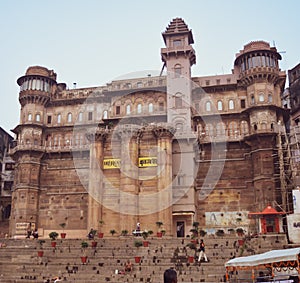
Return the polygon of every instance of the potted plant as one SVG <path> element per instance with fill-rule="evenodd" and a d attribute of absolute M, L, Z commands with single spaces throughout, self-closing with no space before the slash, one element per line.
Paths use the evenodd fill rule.
<path fill-rule="evenodd" d="M 38 251 L 37 254 L 38 252 L 38 257 L 43 257 L 44 252 L 43 249 L 43 245 L 45 242 L 45 240 L 40 240 L 38 241 L 40 246 L 40 250 L 38 250 Z"/>
<path fill-rule="evenodd" d="M 203 237 L 208 233 L 206 231 L 201 229 L 199 232 L 199 234 L 202 238 Z"/>
<path fill-rule="evenodd" d="M 157 237 L 160 237 L 161 238 L 163 234 L 161 228 L 163 224 L 163 222 L 159 221 L 157 221 L 156 224 L 159 230 L 157 233 Z"/>
<path fill-rule="evenodd" d="M 93 240 L 95 239 L 96 232 L 97 234 L 97 230 L 93 229 L 91 229 L 88 235 L 89 239 L 93 241 L 92 242 L 91 244 L 93 248 L 97 247 L 97 241 Z"/>
<path fill-rule="evenodd" d="M 56 240 L 59 234 L 55 231 L 53 231 L 49 233 L 49 238 L 52 240 L 51 245 L 52 247 L 56 247 Z"/>
<path fill-rule="evenodd" d="M 189 231 L 193 234 L 191 234 L 192 242 L 194 242 L 196 245 L 198 241 L 199 231 L 199 222 L 196 221 L 192 223 L 193 228 Z"/>
<path fill-rule="evenodd" d="M 138 251 L 139 247 L 143 246 L 143 242 L 140 240 L 135 240 L 134 243 L 134 245 L 137 249 Z M 135 263 L 140 263 L 141 257 L 141 256 L 136 255 L 135 258 Z"/>
<path fill-rule="evenodd" d="M 189 249 L 190 247 L 191 253 L 188 253 L 188 261 L 189 263 L 193 263 L 196 255 L 197 247 L 195 243 L 191 242 L 186 245 Z"/>
<path fill-rule="evenodd" d="M 62 227 L 63 231 L 64 232 L 60 233 L 61 238 L 64 239 L 66 236 L 66 232 L 65 234 L 64 229 L 66 225 L 66 223 L 60 223 L 59 225 Z"/>
<path fill-rule="evenodd" d="M 147 241 L 147 239 L 149 235 L 149 231 L 145 230 L 142 232 L 142 236 L 144 240 L 143 243 L 144 248 L 145 247 L 148 247 L 149 245 L 149 241 Z"/>
<path fill-rule="evenodd" d="M 198 237 L 198 230 L 194 228 L 190 229 L 191 234 L 191 238 L 194 239 Z"/>
<path fill-rule="evenodd" d="M 112 229 L 111 231 L 110 229 L 110 232 L 112 236 L 117 233 L 116 230 Z"/>
<path fill-rule="evenodd" d="M 88 242 L 84 241 L 81 242 L 82 253 L 81 260 L 82 264 L 86 264 L 87 260 L 86 250 L 88 246 Z"/>
<path fill-rule="evenodd" d="M 102 231 L 102 229 L 101 229 L 104 224 L 104 221 L 103 220 L 99 220 L 99 229 L 98 236 L 99 238 L 103 238 L 104 234 Z"/>
<path fill-rule="evenodd" d="M 127 236 L 128 234 L 128 230 L 124 229 L 126 230 L 122 230 L 121 232 L 121 236 Z"/>

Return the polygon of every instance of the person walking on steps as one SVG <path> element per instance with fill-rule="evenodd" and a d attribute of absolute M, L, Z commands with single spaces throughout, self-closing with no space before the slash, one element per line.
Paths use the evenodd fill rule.
<path fill-rule="evenodd" d="M 205 245 L 203 241 L 203 239 L 201 239 L 200 242 L 199 255 L 198 259 L 199 263 L 201 261 L 202 257 L 204 257 L 204 261 L 207 262 L 208 262 L 207 255 L 206 257 L 205 250 Z"/>

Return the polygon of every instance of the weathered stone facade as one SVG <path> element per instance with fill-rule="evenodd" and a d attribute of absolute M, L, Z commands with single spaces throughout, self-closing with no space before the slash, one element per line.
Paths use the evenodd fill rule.
<path fill-rule="evenodd" d="M 295 186 L 298 190 L 300 186 L 300 161 L 299 157 L 300 153 L 299 151 L 300 139 L 300 85 L 300 64 L 295 66 L 295 67 L 288 71 L 289 87 L 286 91 L 288 93 L 290 100 L 291 111 L 291 115 L 290 140 L 292 152 L 294 168 L 294 178 Z"/>
<path fill-rule="evenodd" d="M 11 206 L 11 196 L 13 184 L 14 170 L 14 162 L 10 157 L 8 153 L 13 141 L 13 137 L 3 129 L 0 126 L 0 225 L 1 229 L 0 236 L 4 236 L 8 231 L 8 221 L 10 216 Z"/>
<path fill-rule="evenodd" d="M 202 77 L 191 77 L 191 66 L 196 63 L 192 33 L 182 19 L 173 19 L 163 35 L 166 46 L 160 50 L 167 71 L 166 75 L 115 81 L 97 88 L 69 89 L 62 83 L 57 83 L 55 73 L 43 67 L 31 67 L 17 80 L 20 86 L 21 122 L 15 129 L 17 145 L 10 151 L 17 165 L 10 230 L 11 236 L 22 236 L 29 222 L 39 229 L 40 234 L 45 236 L 50 231 L 59 229 L 59 223 L 65 222 L 68 237 L 85 236 L 90 228 L 99 229 L 99 219 L 105 222 L 103 229 L 106 235 L 114 228 L 119 234 L 122 230 L 132 231 L 138 221 L 142 224 L 142 229 L 157 230 L 156 222 L 161 221 L 168 235 L 181 236 L 189 234 L 194 221 L 198 221 L 201 227 L 211 231 L 218 229 L 226 230 L 240 226 L 250 230 L 247 212 L 262 210 L 268 203 L 283 205 L 279 182 L 275 176 L 279 170 L 276 166 L 277 141 L 280 121 L 283 126 L 289 118 L 287 110 L 281 106 L 280 96 L 284 89 L 286 75 L 279 68 L 278 61 L 282 58 L 275 48 L 262 41 L 250 42 L 237 54 L 232 74 Z"/>

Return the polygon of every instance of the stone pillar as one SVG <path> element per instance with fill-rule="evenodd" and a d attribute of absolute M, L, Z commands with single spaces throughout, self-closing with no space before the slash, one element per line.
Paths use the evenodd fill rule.
<path fill-rule="evenodd" d="M 138 141 L 139 127 L 135 125 L 130 124 L 128 125 L 123 125 L 118 127 L 118 134 L 121 139 L 121 157 L 120 180 L 120 201 L 119 205 L 120 209 L 120 232 L 123 230 L 128 230 L 130 234 L 130 232 L 135 228 L 138 221 L 139 210 L 138 199 L 139 191 L 138 168 L 138 148 L 139 146 Z"/>
<path fill-rule="evenodd" d="M 172 234 L 172 140 L 175 129 L 167 124 L 165 125 L 158 126 L 153 130 L 157 138 L 158 151 L 157 158 L 158 158 L 157 163 L 158 164 L 157 171 L 158 180 L 157 184 L 158 198 L 157 203 L 158 207 L 157 211 L 157 221 L 163 222 L 163 226 L 169 236 Z"/>
<path fill-rule="evenodd" d="M 41 160 L 43 153 L 32 150 L 29 155 L 22 154 L 22 155 L 16 152 L 13 157 L 18 165 L 15 174 L 15 184 L 12 196 L 12 204 L 10 226 L 9 232 L 11 236 L 17 237 L 25 235 L 28 228 L 32 230 L 38 228 L 38 217 L 39 195 L 40 192 L 39 179 L 41 168 Z"/>
<path fill-rule="evenodd" d="M 104 176 L 103 171 L 103 147 L 108 133 L 106 129 L 97 129 L 96 133 L 87 134 L 87 138 L 90 142 L 90 160 L 89 181 L 88 194 L 89 192 L 87 230 L 92 228 L 97 229 L 99 225 L 99 220 L 104 218 L 102 214 L 103 212 L 102 197 L 103 199 L 103 180 Z"/>

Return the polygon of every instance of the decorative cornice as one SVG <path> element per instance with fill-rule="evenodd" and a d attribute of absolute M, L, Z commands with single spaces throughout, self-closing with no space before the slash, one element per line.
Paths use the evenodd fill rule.
<path fill-rule="evenodd" d="M 88 141 L 92 143 L 97 142 L 105 142 L 105 141 L 110 130 L 108 129 L 100 128 L 96 128 L 98 129 L 94 132 L 90 132 L 86 133 L 86 137 Z"/>
<path fill-rule="evenodd" d="M 120 138 L 124 139 L 133 138 L 131 137 L 137 138 L 141 133 L 140 128 L 141 130 L 140 126 L 133 124 L 124 124 L 122 125 L 118 125 L 116 129 L 115 127 L 115 130 Z"/>
<path fill-rule="evenodd" d="M 161 124 L 157 124 L 156 127 L 152 128 L 154 129 L 152 130 L 156 137 L 161 138 L 167 137 L 168 138 L 172 138 L 174 135 L 176 131 L 176 129 L 171 125 L 167 123 L 159 123 Z"/>

